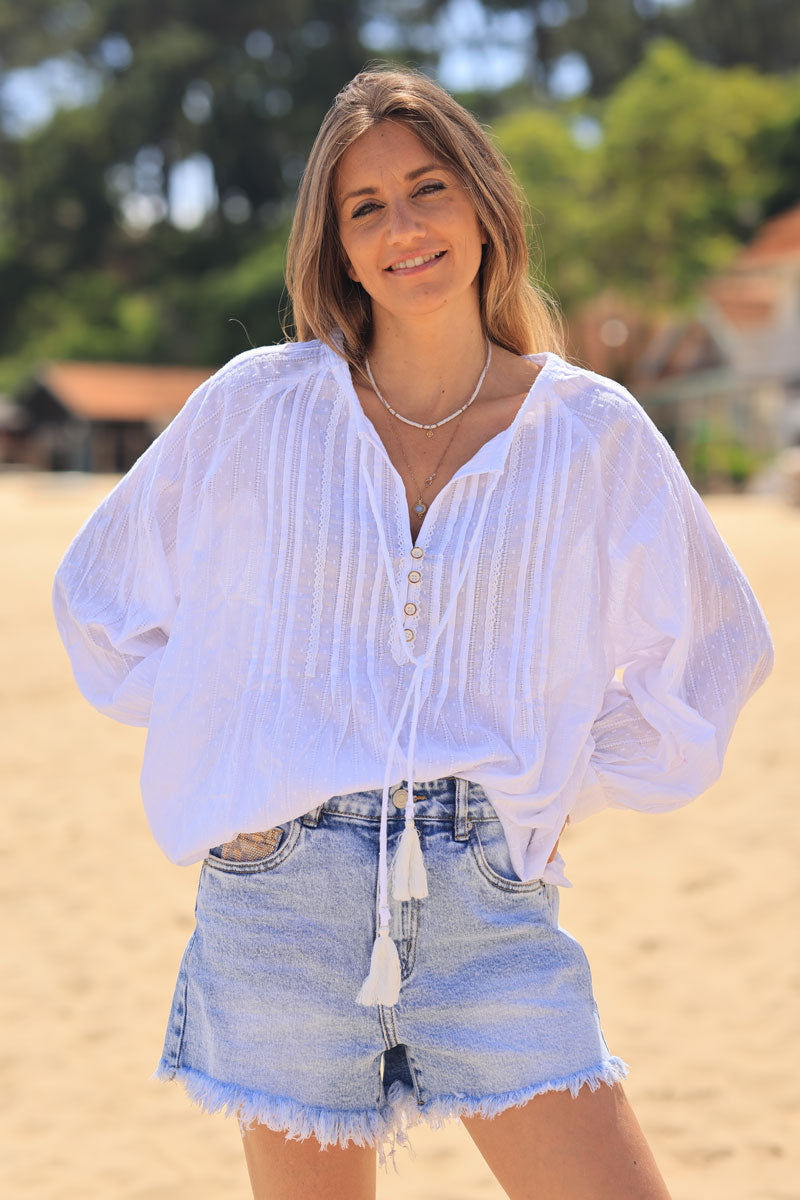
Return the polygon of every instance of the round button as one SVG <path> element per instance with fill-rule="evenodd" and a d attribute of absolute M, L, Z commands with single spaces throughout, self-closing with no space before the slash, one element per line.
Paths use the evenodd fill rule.
<path fill-rule="evenodd" d="M 398 808 L 404 808 L 408 800 L 408 790 L 404 787 L 398 787 L 392 795 L 393 804 Z"/>
<path fill-rule="evenodd" d="M 414 583 L 419 583 L 421 579 L 421 574 L 418 570 L 413 570 L 408 573 L 408 578 L 409 582 Z"/>
<path fill-rule="evenodd" d="M 404 612 L 409 616 L 414 616 L 417 611 L 417 605 L 412 602 L 409 602 L 404 605 Z"/>
<path fill-rule="evenodd" d="M 414 545 L 410 552 L 412 558 L 417 559 L 422 559 L 424 552 L 422 548 Z"/>
<path fill-rule="evenodd" d="M 414 637 L 414 630 L 407 628 L 404 631 L 406 641 L 409 642 L 413 641 Z"/>

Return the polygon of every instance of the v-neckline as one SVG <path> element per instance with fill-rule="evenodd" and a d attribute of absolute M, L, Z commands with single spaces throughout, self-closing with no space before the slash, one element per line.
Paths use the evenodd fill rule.
<path fill-rule="evenodd" d="M 347 360 L 327 345 L 328 350 L 335 360 L 335 367 L 340 376 L 358 432 L 376 448 L 402 492 L 406 517 L 403 524 L 405 536 L 411 547 L 418 545 L 430 521 L 430 516 L 440 497 L 459 479 L 474 474 L 498 472 L 503 469 L 510 445 L 517 428 L 523 421 L 542 377 L 546 374 L 557 356 L 550 350 L 520 357 L 539 365 L 539 370 L 510 424 L 485 441 L 464 464 L 459 467 L 429 503 L 417 533 L 413 533 L 407 508 L 405 482 L 392 462 L 385 445 L 373 422 L 366 414 L 354 386 Z"/>
<path fill-rule="evenodd" d="M 541 378 L 547 373 L 557 355 L 550 350 L 543 350 L 538 354 L 522 354 L 522 358 L 539 365 L 540 369 L 509 425 L 485 441 L 450 477 L 428 506 L 428 512 L 437 499 L 452 483 L 466 475 L 475 475 L 503 469 L 511 440 L 529 407 Z M 402 476 L 392 462 L 383 440 L 363 408 L 351 377 L 348 361 L 327 346 L 336 361 L 336 365 L 342 377 L 343 388 L 348 397 L 351 413 L 355 415 L 356 427 L 383 455 L 386 465 L 402 484 L 405 492 Z M 508 443 L 498 455 L 498 449 L 503 438 Z"/>

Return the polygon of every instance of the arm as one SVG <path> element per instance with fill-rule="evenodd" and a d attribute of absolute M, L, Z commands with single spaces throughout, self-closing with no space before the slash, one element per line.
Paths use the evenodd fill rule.
<path fill-rule="evenodd" d="M 606 806 L 664 812 L 689 802 L 712 784 L 721 773 L 725 751 L 741 707 L 768 676 L 774 657 L 767 624 L 752 590 L 664 438 L 629 395 L 623 422 L 618 411 L 606 473 L 607 563 L 606 630 L 614 674 L 591 732 L 594 748 L 584 789 L 569 817 L 573 823 Z"/>
<path fill-rule="evenodd" d="M 82 694 L 100 711 L 126 724 L 148 724 L 154 685 L 180 598 L 179 545 L 196 501 L 195 464 L 199 456 L 191 434 L 209 384 L 204 384 L 85 522 L 67 550 L 56 572 L 52 598 L 56 623 Z"/>

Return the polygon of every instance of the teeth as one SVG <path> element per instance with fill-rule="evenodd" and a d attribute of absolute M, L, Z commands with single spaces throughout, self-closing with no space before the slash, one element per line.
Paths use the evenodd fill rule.
<path fill-rule="evenodd" d="M 421 265 L 438 257 L 441 252 L 437 252 L 425 256 L 421 256 L 394 264 L 390 269 L 392 270 L 405 269 Z"/>

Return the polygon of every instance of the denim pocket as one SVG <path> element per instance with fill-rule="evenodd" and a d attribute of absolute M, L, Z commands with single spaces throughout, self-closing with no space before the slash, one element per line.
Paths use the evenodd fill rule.
<path fill-rule="evenodd" d="M 300 835 L 300 823 L 296 819 L 264 831 L 239 833 L 233 841 L 211 848 L 205 862 L 214 869 L 237 874 L 246 874 L 273 869 L 285 860 L 296 846 Z"/>
<path fill-rule="evenodd" d="M 545 886 L 541 879 L 521 881 L 514 870 L 503 828 L 499 820 L 473 821 L 470 831 L 470 844 L 474 859 L 480 872 L 487 881 L 501 891 L 532 893 L 543 890 Z"/>

